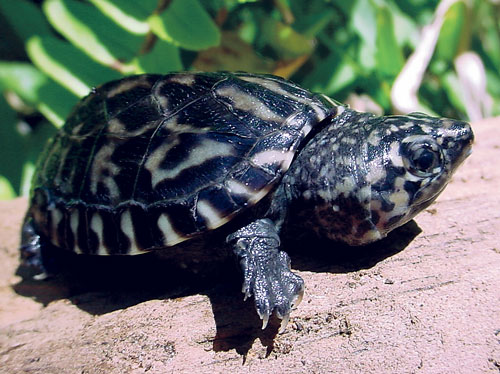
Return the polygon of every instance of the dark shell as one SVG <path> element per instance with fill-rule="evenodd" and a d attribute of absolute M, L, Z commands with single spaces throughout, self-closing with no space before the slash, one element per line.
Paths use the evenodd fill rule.
<path fill-rule="evenodd" d="M 33 185 L 31 213 L 37 226 L 55 245 L 80 253 L 105 254 L 131 254 L 174 245 L 196 234 L 221 226 L 242 210 L 255 204 L 273 188 L 288 168 L 301 142 L 311 129 L 331 111 L 331 105 L 321 98 L 287 81 L 272 76 L 260 76 L 243 73 L 175 73 L 167 75 L 142 75 L 111 82 L 99 87 L 80 102 L 64 126 L 47 147 L 39 162 Z"/>

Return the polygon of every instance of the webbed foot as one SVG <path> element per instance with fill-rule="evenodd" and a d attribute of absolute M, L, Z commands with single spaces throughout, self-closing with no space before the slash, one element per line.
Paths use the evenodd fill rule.
<path fill-rule="evenodd" d="M 256 310 L 263 322 L 262 329 L 266 327 L 270 316 L 276 309 L 277 316 L 282 320 L 280 332 L 284 330 L 288 322 L 291 309 L 300 303 L 303 295 L 304 283 L 301 277 L 291 272 L 289 256 L 284 252 L 279 250 L 280 240 L 276 227 L 270 219 L 260 219 L 246 226 L 227 237 L 227 242 L 232 245 L 235 253 L 239 259 L 243 271 L 244 279 L 242 290 L 246 298 L 254 296 Z"/>

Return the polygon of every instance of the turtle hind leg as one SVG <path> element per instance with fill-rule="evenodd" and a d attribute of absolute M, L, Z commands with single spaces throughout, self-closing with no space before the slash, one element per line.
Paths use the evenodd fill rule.
<path fill-rule="evenodd" d="M 280 331 L 283 331 L 287 324 L 292 307 L 299 304 L 303 296 L 304 284 L 302 278 L 290 271 L 290 260 L 287 254 L 279 249 L 280 241 L 277 228 L 270 219 L 259 219 L 244 227 L 227 237 L 227 242 L 233 246 L 233 250 L 240 261 L 244 278 L 242 290 L 246 298 L 253 295 L 257 312 L 263 321 L 263 329 L 266 327 L 270 316 L 276 310 L 277 315 L 282 321 Z"/>
<path fill-rule="evenodd" d="M 21 236 L 20 255 L 22 264 L 37 271 L 37 275 L 34 276 L 35 279 L 40 280 L 47 278 L 56 272 L 56 267 L 47 255 L 47 251 L 51 245 L 46 238 L 39 234 L 34 226 L 33 221 L 30 217 L 26 217 L 22 229 Z"/>

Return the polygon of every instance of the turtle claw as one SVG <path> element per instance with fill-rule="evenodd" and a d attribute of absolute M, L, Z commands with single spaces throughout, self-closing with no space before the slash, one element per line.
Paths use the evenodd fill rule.
<path fill-rule="evenodd" d="M 290 315 L 288 314 L 284 316 L 283 317 L 280 325 L 279 332 L 280 334 L 284 332 L 289 321 Z"/>
<path fill-rule="evenodd" d="M 299 291 L 293 298 L 291 304 L 290 309 L 294 309 L 296 307 L 301 303 L 304 293 L 304 288 L 302 287 Z M 279 332 L 280 334 L 284 332 L 288 324 L 290 318 L 290 314 L 289 313 L 284 315 L 283 316 L 278 313 L 278 317 L 282 320 L 280 325 Z"/>
<path fill-rule="evenodd" d="M 301 302 L 303 298 L 304 292 L 304 286 L 302 286 L 302 288 L 296 293 L 291 302 L 291 309 L 292 309 L 298 306 Z"/>
<path fill-rule="evenodd" d="M 279 333 L 283 333 L 287 327 L 290 317 L 290 311 L 300 303 L 302 299 L 303 295 L 303 287 L 296 296 L 294 296 L 291 302 L 287 312 L 283 314 L 280 308 L 276 305 L 276 313 L 277 317 L 281 320 L 279 331 Z M 259 312 L 259 310 L 257 307 L 257 311 L 259 316 L 262 320 L 262 331 L 266 328 L 268 324 L 270 316 L 270 313 L 267 311 L 263 313 Z"/>
<path fill-rule="evenodd" d="M 262 330 L 263 330 L 267 327 L 269 320 L 269 316 L 270 318 L 269 314 L 267 314 L 261 315 L 259 312 L 259 316 L 262 320 Z"/>
<path fill-rule="evenodd" d="M 273 269 L 264 275 L 259 275 L 265 279 L 256 280 L 256 285 L 250 288 L 255 290 L 253 293 L 257 312 L 263 323 L 262 329 L 266 329 L 270 317 L 275 310 L 278 319 L 281 319 L 280 332 L 284 332 L 289 320 L 291 310 L 300 303 L 304 290 L 304 282 L 299 276 L 291 272 L 287 265 L 285 270 L 283 267 L 278 271 L 272 266 Z M 288 257 L 284 252 L 280 252 L 280 257 Z M 260 288 L 263 284 L 267 285 L 264 289 Z"/>
<path fill-rule="evenodd" d="M 281 320 L 279 331 L 279 333 L 283 333 L 285 331 L 286 327 L 288 324 L 290 316 L 289 314 L 284 315 L 286 316 L 282 316 L 278 315 L 278 316 Z M 264 330 L 267 326 L 269 321 L 270 315 L 268 314 L 263 315 L 259 314 L 259 316 L 262 320 L 262 330 Z"/>

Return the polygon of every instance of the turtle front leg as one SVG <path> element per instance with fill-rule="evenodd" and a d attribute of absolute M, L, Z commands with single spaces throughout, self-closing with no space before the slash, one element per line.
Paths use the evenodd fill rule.
<path fill-rule="evenodd" d="M 241 264 L 244 278 L 242 291 L 245 295 L 245 299 L 253 295 L 257 312 L 263 321 L 263 330 L 267 325 L 270 316 L 275 309 L 278 316 L 282 321 L 280 331 L 284 330 L 288 322 L 291 308 L 299 304 L 302 298 L 304 287 L 303 279 L 290 271 L 290 258 L 285 252 L 279 250 L 280 240 L 275 224 L 270 219 L 259 219 L 233 233 L 227 237 L 227 241 L 232 247 Z"/>

